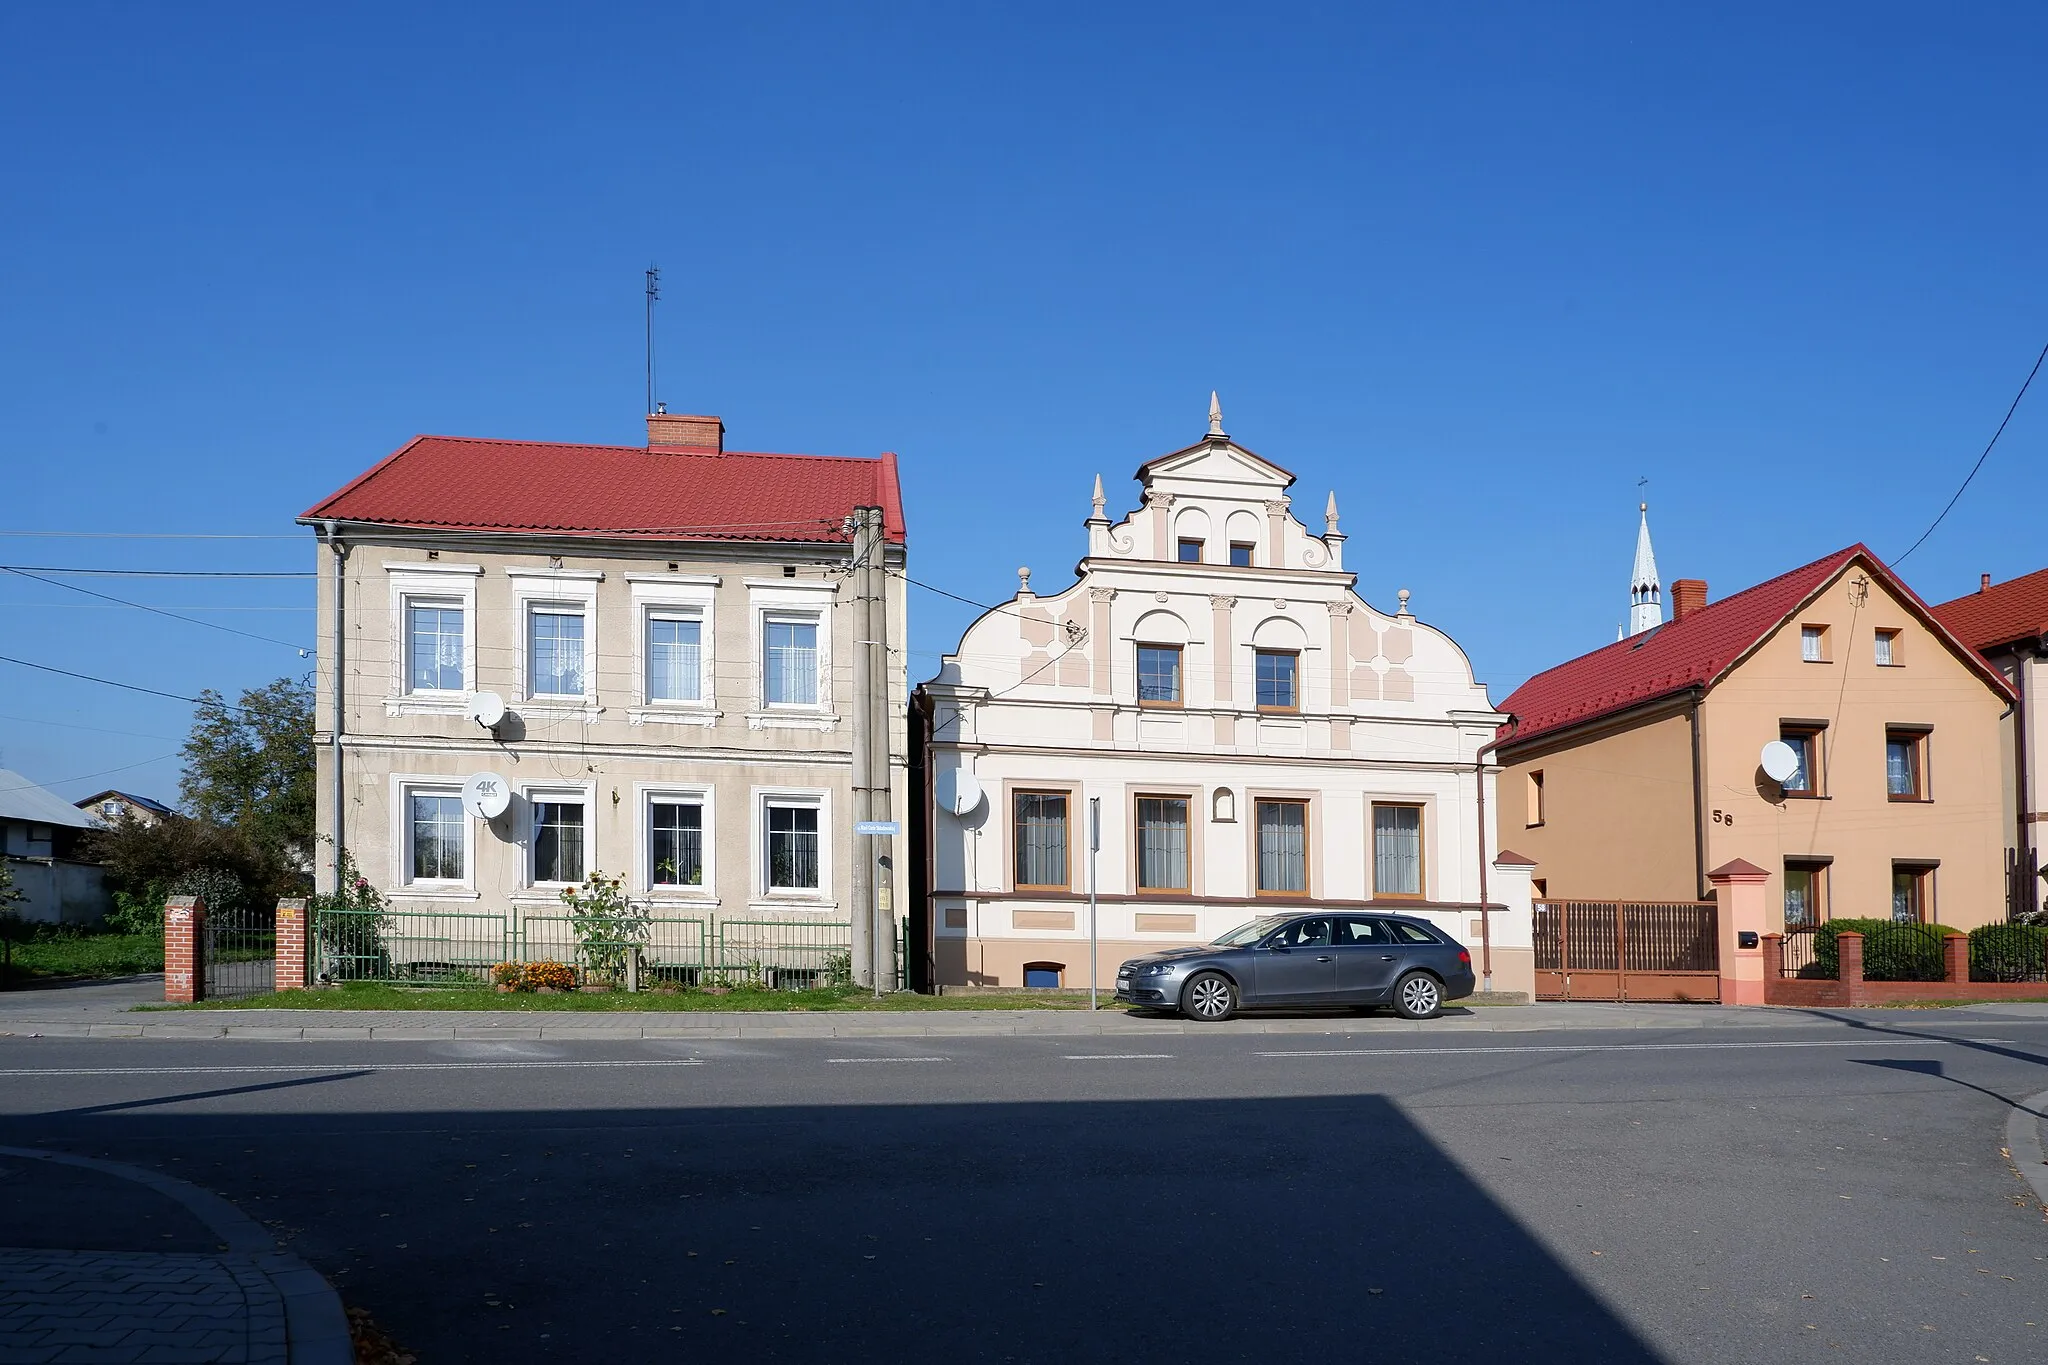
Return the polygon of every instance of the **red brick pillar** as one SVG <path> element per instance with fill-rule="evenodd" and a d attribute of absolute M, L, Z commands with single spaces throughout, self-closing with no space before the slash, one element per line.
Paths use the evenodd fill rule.
<path fill-rule="evenodd" d="M 1766 912 L 1768 872 L 1764 869 L 1739 858 L 1706 874 L 1715 895 L 1720 980 L 1719 999 L 1723 1005 L 1761 1005 L 1767 1003 L 1764 966 L 1760 938 L 1770 919 Z"/>
<path fill-rule="evenodd" d="M 1838 980 L 1841 986 L 1845 1004 L 1852 1006 L 1861 1004 L 1864 984 L 1863 967 L 1863 934 L 1853 931 L 1844 931 L 1837 934 L 1838 966 Z"/>
<path fill-rule="evenodd" d="M 306 899 L 286 898 L 278 901 L 275 913 L 275 989 L 279 991 L 305 989 L 308 983 L 308 908 Z"/>
<path fill-rule="evenodd" d="M 1969 980 L 1969 938 L 1967 934 L 1949 934 L 1943 940 L 1944 966 L 1944 980 L 1951 983 L 1967 984 Z"/>
<path fill-rule="evenodd" d="M 1766 995 L 1776 983 L 1783 979 L 1783 952 L 1784 936 L 1780 934 L 1764 934 L 1761 939 L 1762 956 Z"/>
<path fill-rule="evenodd" d="M 201 898 L 194 896 L 176 896 L 167 901 L 164 914 L 165 978 L 165 1001 L 171 1003 L 194 1003 L 204 998 L 205 980 L 204 952 L 205 940 L 205 908 Z"/>

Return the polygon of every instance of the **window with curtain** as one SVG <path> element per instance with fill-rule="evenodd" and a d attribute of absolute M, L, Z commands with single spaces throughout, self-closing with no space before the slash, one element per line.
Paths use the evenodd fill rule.
<path fill-rule="evenodd" d="M 645 656 L 647 673 L 645 694 L 650 702 L 702 700 L 701 675 L 701 621 L 693 616 L 658 612 L 649 614 L 646 624 Z"/>
<path fill-rule="evenodd" d="M 1821 918 L 1822 870 L 1817 866 L 1786 863 L 1784 870 L 1783 921 L 1787 932 L 1817 927 Z"/>
<path fill-rule="evenodd" d="M 818 704 L 817 622 L 813 620 L 770 619 L 764 623 L 764 697 L 768 705 L 814 706 Z"/>
<path fill-rule="evenodd" d="M 537 799 L 533 803 L 533 882 L 538 883 L 579 883 L 584 879 L 585 808 L 581 801 Z"/>
<path fill-rule="evenodd" d="M 766 857 L 767 885 L 770 890 L 794 890 L 815 891 L 820 889 L 819 809 L 815 807 L 770 804 L 766 812 Z"/>
<path fill-rule="evenodd" d="M 1138 888 L 1151 891 L 1189 890 L 1190 848 L 1188 800 L 1182 797 L 1139 797 L 1135 803 L 1138 843 Z"/>
<path fill-rule="evenodd" d="M 1892 800 L 1919 800 L 1923 798 L 1923 734 L 1893 731 L 1886 736 L 1886 759 L 1888 794 Z"/>
<path fill-rule="evenodd" d="M 703 884 L 703 806 L 697 801 L 657 800 L 649 802 L 649 885 L 653 887 L 695 887 Z"/>
<path fill-rule="evenodd" d="M 1892 876 L 1892 919 L 1897 922 L 1908 923 L 1922 922 L 1924 918 L 1925 882 L 1927 874 L 1924 869 L 1895 867 Z"/>
<path fill-rule="evenodd" d="M 1019 888 L 1068 888 L 1070 881 L 1068 842 L 1068 797 L 1065 793 L 1017 792 L 1014 799 L 1015 884 Z"/>
<path fill-rule="evenodd" d="M 1375 804 L 1372 809 L 1374 874 L 1374 891 L 1377 896 L 1421 896 L 1423 892 L 1422 861 L 1422 807 L 1413 805 Z"/>
<path fill-rule="evenodd" d="M 433 603 L 408 603 L 406 614 L 407 653 L 409 664 L 409 691 L 464 691 L 464 621 L 461 606 Z"/>
<path fill-rule="evenodd" d="M 411 794 L 408 799 L 411 856 L 410 881 L 460 880 L 465 876 L 467 822 L 459 794 Z"/>
<path fill-rule="evenodd" d="M 1176 646 L 1141 645 L 1137 646 L 1138 699 L 1141 704 L 1179 705 L 1182 700 L 1181 677 L 1181 648 Z"/>
<path fill-rule="evenodd" d="M 1898 665 L 1900 661 L 1897 648 L 1899 634 L 1897 630 L 1876 630 L 1874 639 L 1875 661 L 1878 666 L 1889 667 Z"/>
<path fill-rule="evenodd" d="M 1306 837 L 1307 833 L 1307 803 L 1299 801 L 1261 801 L 1257 802 L 1258 875 L 1257 888 L 1260 893 L 1305 895 L 1308 889 Z"/>
<path fill-rule="evenodd" d="M 1808 662 L 1825 662 L 1825 628 L 1820 626 L 1801 626 L 1801 637 L 1802 660 Z"/>
<path fill-rule="evenodd" d="M 1258 650 L 1255 654 L 1255 689 L 1256 705 L 1263 710 L 1297 710 L 1299 705 L 1297 682 L 1299 656 L 1293 651 Z"/>
<path fill-rule="evenodd" d="M 535 606 L 529 613 L 529 696 L 582 696 L 585 692 L 584 665 L 585 618 L 580 610 L 556 606 Z"/>
<path fill-rule="evenodd" d="M 1781 788 L 1787 795 L 1818 795 L 1817 779 L 1820 736 L 1818 732 L 1810 729 L 1781 728 L 1780 740 L 1792 749 L 1797 759 L 1796 771 L 1781 784 Z"/>

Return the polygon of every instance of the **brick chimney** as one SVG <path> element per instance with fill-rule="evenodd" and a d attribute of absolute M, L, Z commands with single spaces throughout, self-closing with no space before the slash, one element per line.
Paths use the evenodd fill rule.
<path fill-rule="evenodd" d="M 1988 590 L 1991 585 L 1991 575 L 1983 572 L 1980 576 L 1980 593 L 1988 592 Z"/>
<path fill-rule="evenodd" d="M 647 416 L 648 446 L 650 450 L 686 450 L 723 454 L 724 427 L 721 418 L 714 416 L 671 414 L 660 410 Z"/>
<path fill-rule="evenodd" d="M 1708 584 L 1703 580 L 1691 579 L 1678 579 L 1673 582 L 1671 595 L 1672 609 L 1672 619 L 1675 623 L 1700 610 L 1707 605 Z"/>

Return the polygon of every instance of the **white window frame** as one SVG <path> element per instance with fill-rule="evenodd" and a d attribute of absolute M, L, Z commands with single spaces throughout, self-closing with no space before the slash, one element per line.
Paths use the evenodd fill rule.
<path fill-rule="evenodd" d="M 413 831 L 410 806 L 413 796 L 460 797 L 463 779 L 444 775 L 414 774 L 394 774 L 391 779 L 391 847 L 394 853 L 390 885 L 394 887 L 393 898 L 476 901 L 476 868 L 479 846 L 474 819 L 464 812 L 463 875 L 460 879 L 413 879 Z"/>
<path fill-rule="evenodd" d="M 792 729 L 833 730 L 840 724 L 833 702 L 833 605 L 838 583 L 777 580 L 744 580 L 749 591 L 753 708 L 748 715 L 749 729 Z M 766 627 L 771 620 L 809 620 L 817 629 L 817 704 L 767 703 Z"/>
<path fill-rule="evenodd" d="M 391 667 L 385 704 L 386 716 L 433 714 L 463 715 L 469 698 L 478 689 L 477 582 L 484 571 L 481 565 L 419 561 L 384 561 L 389 588 L 390 610 Z M 410 643 L 407 628 L 408 607 L 412 605 L 454 605 L 463 613 L 463 675 L 465 686 L 462 690 L 412 690 L 410 683 Z"/>
<path fill-rule="evenodd" d="M 516 628 L 515 661 L 518 695 L 522 700 L 521 712 L 534 716 L 578 716 L 593 720 L 601 711 L 597 677 L 598 643 L 597 585 L 605 578 L 601 571 L 578 570 L 507 569 L 514 591 Z M 584 616 L 582 694 L 530 694 L 531 630 L 533 613 L 551 608 L 572 608 Z"/>
<path fill-rule="evenodd" d="M 535 865 L 536 839 L 534 804 L 538 801 L 581 802 L 585 809 L 584 838 L 584 877 L 602 869 L 597 837 L 598 808 L 595 782 L 576 783 L 547 780 L 518 785 L 517 791 L 521 799 L 517 804 L 516 839 L 521 851 L 519 882 L 523 895 L 515 895 L 512 899 L 559 903 L 560 890 L 583 885 L 581 879 L 575 882 L 537 881 Z"/>
<path fill-rule="evenodd" d="M 715 594 L 723 579 L 715 575 L 659 574 L 625 574 L 630 588 L 634 622 L 633 656 L 635 704 L 628 707 L 629 724 L 659 723 L 711 726 L 720 718 L 715 687 Z M 656 701 L 647 694 L 649 621 L 658 615 L 671 614 L 693 616 L 700 624 L 700 660 L 699 699 L 694 701 Z"/>
<path fill-rule="evenodd" d="M 752 813 L 749 824 L 751 886 L 754 898 L 751 908 L 759 910 L 794 908 L 828 911 L 839 908 L 832 891 L 837 837 L 830 790 L 815 788 L 753 787 L 751 794 Z M 819 811 L 819 886 L 814 890 L 770 889 L 767 880 L 768 809 L 772 806 L 810 807 Z"/>
<path fill-rule="evenodd" d="M 714 789 L 709 784 L 639 783 L 634 788 L 636 827 L 634 839 L 635 868 L 628 884 L 658 905 L 675 904 L 709 908 L 720 904 L 717 879 L 717 813 Z M 656 803 L 696 803 L 702 810 L 702 881 L 698 887 L 657 885 L 652 880 L 651 806 Z"/>

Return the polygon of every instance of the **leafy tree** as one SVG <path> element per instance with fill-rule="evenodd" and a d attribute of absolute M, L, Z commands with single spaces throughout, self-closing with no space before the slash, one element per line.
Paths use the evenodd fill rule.
<path fill-rule="evenodd" d="M 311 873 L 316 813 L 315 750 L 313 740 L 313 689 L 310 677 L 279 679 L 263 687 L 247 690 L 233 707 L 210 689 L 201 693 L 192 729 L 183 750 L 182 802 L 188 814 L 212 825 L 235 830 L 269 862 Z"/>

